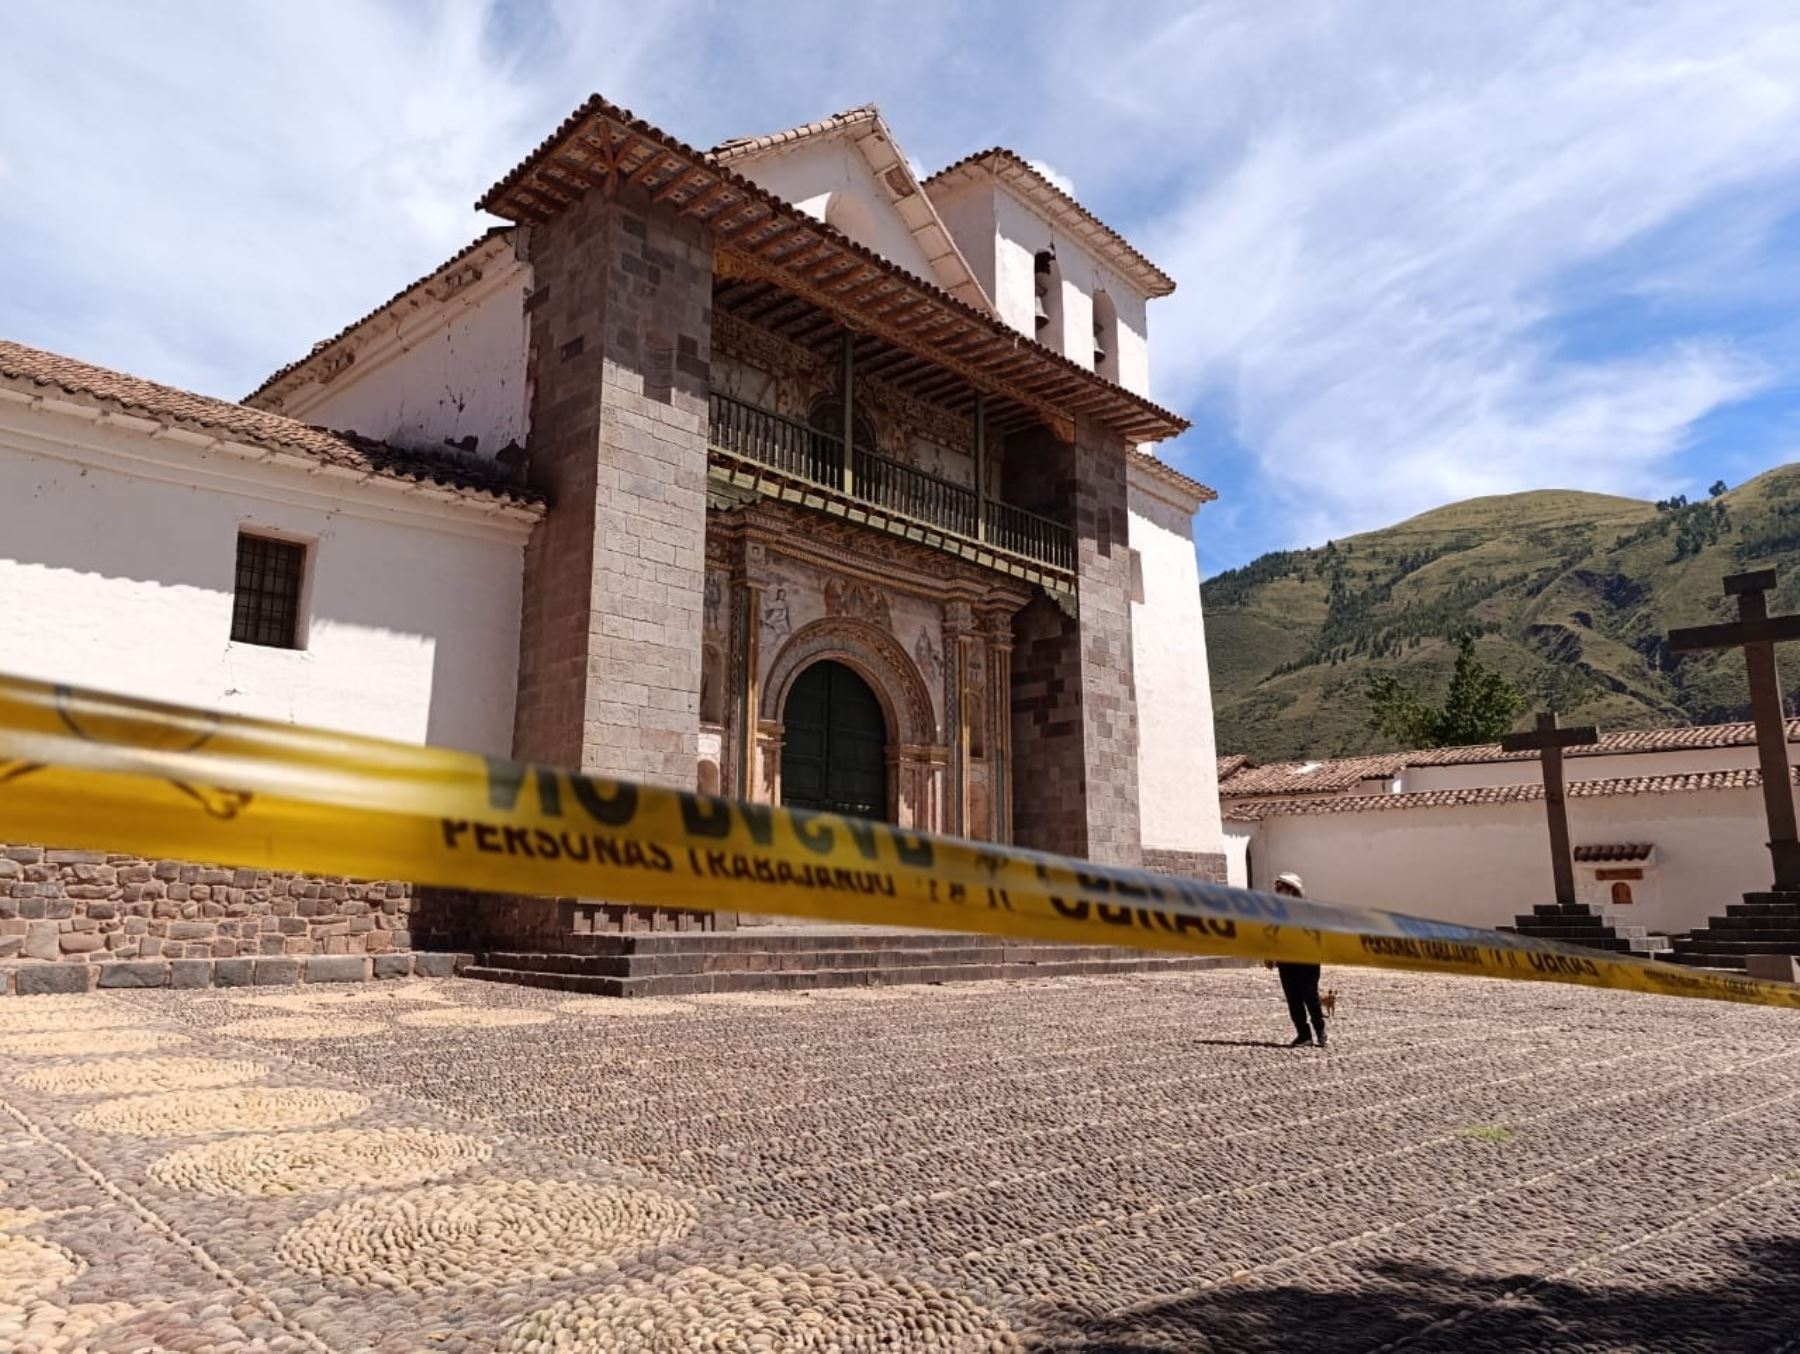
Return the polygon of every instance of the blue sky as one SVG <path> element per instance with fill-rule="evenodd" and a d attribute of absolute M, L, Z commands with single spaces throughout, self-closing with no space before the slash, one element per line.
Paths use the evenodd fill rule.
<path fill-rule="evenodd" d="M 0 334 L 229 398 L 423 273 L 483 228 L 470 203 L 589 92 L 598 90 L 696 145 L 780 127 L 874 98 L 911 156 L 929 171 L 976 148 L 1000 143 L 1055 168 L 1084 202 L 1178 278 L 1179 291 L 1150 311 L 1154 394 L 1195 421 L 1168 457 L 1222 492 L 1196 528 L 1208 573 L 1279 547 L 1318 543 L 1472 494 L 1566 486 L 1652 497 L 1746 477 L 1800 455 L 1800 9 L 1789 0 L 1515 0 L 1436 6 L 1401 0 L 1009 5 L 910 0 L 902 4 L 445 0 L 442 4 L 317 0 L 306 5 L 30 0 L 11 11 L 0 61 Z"/>

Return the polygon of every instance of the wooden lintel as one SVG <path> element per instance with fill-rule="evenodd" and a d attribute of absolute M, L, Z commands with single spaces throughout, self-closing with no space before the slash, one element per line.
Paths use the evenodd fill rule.
<path fill-rule="evenodd" d="M 800 229 L 798 223 L 788 222 L 782 224 L 752 245 L 748 244 L 744 247 L 753 248 L 758 253 L 766 257 L 775 257 L 772 247 L 781 244 Z"/>
<path fill-rule="evenodd" d="M 570 150 L 564 149 L 555 156 L 554 163 L 563 170 L 577 179 L 586 187 L 592 189 L 605 187 L 608 181 L 605 173 L 597 173 L 589 162 L 576 157 Z"/>
<path fill-rule="evenodd" d="M 681 209 L 684 214 L 699 216 L 702 209 L 712 203 L 720 196 L 733 190 L 732 185 L 721 176 L 682 205 Z"/>
<path fill-rule="evenodd" d="M 683 167 L 652 192 L 650 196 L 651 203 L 659 203 L 670 197 L 693 177 L 694 171 Z"/>
<path fill-rule="evenodd" d="M 757 202 L 747 203 L 753 210 L 741 220 L 728 225 L 722 221 L 716 228 L 717 237 L 721 243 L 729 243 L 738 239 L 761 224 L 772 214 L 771 209 L 764 204 Z"/>
<path fill-rule="evenodd" d="M 639 186 L 653 169 L 661 167 L 664 161 L 670 158 L 661 148 L 652 144 L 648 157 L 636 167 L 624 175 L 624 182 L 631 186 Z"/>
<path fill-rule="evenodd" d="M 619 166 L 618 161 L 620 146 L 615 141 L 612 128 L 609 122 L 602 120 L 599 125 L 601 143 L 599 148 L 606 171 L 610 174 L 616 174 Z"/>
<path fill-rule="evenodd" d="M 833 251 L 816 264 L 812 264 L 803 272 L 796 271 L 801 279 L 810 284 L 818 284 L 830 277 L 834 278 L 850 267 L 854 267 L 855 259 L 847 259 L 842 249 L 834 246 Z"/>

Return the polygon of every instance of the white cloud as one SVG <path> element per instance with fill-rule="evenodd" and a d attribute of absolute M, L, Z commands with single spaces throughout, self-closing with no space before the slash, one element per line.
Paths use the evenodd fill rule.
<path fill-rule="evenodd" d="M 1027 163 L 1048 181 L 1072 198 L 1076 196 L 1074 181 L 1051 164 L 1041 159 L 1031 159 Z"/>
<path fill-rule="evenodd" d="M 1723 339 L 1614 333 L 1591 354 L 1562 352 L 1554 337 L 1585 275 L 1646 234 L 1699 216 L 1680 266 L 1689 285 L 1757 256 L 1774 214 L 1744 212 L 1742 194 L 1778 192 L 1800 166 L 1800 13 L 1782 4 L 1464 8 L 1426 25 L 1414 7 L 1290 6 L 1273 23 L 1216 23 L 1236 6 L 1206 11 L 1209 37 L 1177 65 L 1162 54 L 1185 43 L 1179 24 L 1106 73 L 1134 121 L 1192 124 L 1208 166 L 1142 241 L 1183 287 L 1152 316 L 1153 352 L 1164 396 L 1215 401 L 1252 454 L 1295 540 L 1376 525 L 1456 496 L 1553 485 L 1627 492 L 1654 492 L 1698 419 L 1773 379 L 1769 366 Z M 1614 277 L 1615 296 L 1655 284 Z"/>
<path fill-rule="evenodd" d="M 996 142 L 1051 152 L 1035 166 L 1124 232 L 1181 282 L 1150 311 L 1157 396 L 1187 411 L 1220 412 L 1257 467 L 1253 511 L 1293 541 L 1375 524 L 1460 494 L 1555 484 L 1662 493 L 1668 462 L 1707 413 L 1792 374 L 1718 325 L 1607 334 L 1576 348 L 1559 341 L 1566 316 L 1629 295 L 1649 311 L 1725 294 L 1753 298 L 1800 292 L 1769 267 L 1767 238 L 1800 204 L 1800 12 L 1787 0 L 1523 0 L 1503 6 L 1423 6 L 1408 0 L 1143 0 L 1128 23 L 1079 3 L 1029 25 L 975 19 L 953 0 L 916 0 L 907 6 L 632 4 L 619 0 L 448 0 L 428 8 L 327 0 L 303 7 L 194 2 L 178 24 L 150 6 L 25 6 L 0 52 L 0 126 L 32 128 L 7 144 L 0 305 L 8 335 L 217 393 L 235 394 L 433 266 L 483 227 L 471 202 L 594 89 L 697 144 L 803 121 L 874 97 L 904 145 L 932 167 Z"/>

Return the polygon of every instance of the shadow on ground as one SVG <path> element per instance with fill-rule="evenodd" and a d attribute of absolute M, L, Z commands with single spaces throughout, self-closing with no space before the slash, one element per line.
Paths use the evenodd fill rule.
<path fill-rule="evenodd" d="M 1716 1270 L 1679 1283 L 1627 1285 L 1614 1276 L 1602 1281 L 1539 1280 L 1528 1274 L 1485 1277 L 1413 1262 L 1379 1261 L 1343 1271 L 1344 1285 L 1238 1285 L 1044 1333 L 1046 1347 L 1124 1354 L 1272 1351 L 1369 1351 L 1388 1348 L 1468 1354 L 1522 1350 L 1643 1351 L 1800 1351 L 1800 1238 L 1785 1236 L 1735 1246 Z M 1619 1261 L 1629 1271 L 1629 1251 Z"/>

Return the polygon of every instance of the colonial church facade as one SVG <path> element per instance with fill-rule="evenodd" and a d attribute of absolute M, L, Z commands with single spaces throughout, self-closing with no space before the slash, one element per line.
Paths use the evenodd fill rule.
<path fill-rule="evenodd" d="M 596 97 L 576 111 L 478 204 L 504 223 L 232 405 L 12 344 L 0 344 L 0 590 L 7 670 L 268 716 L 583 767 L 596 773 L 879 818 L 917 828 L 1222 879 L 1224 862 L 1193 520 L 1213 494 L 1154 454 L 1185 422 L 1149 399 L 1148 308 L 1175 284 L 1136 249 L 1010 151 L 987 150 L 922 180 L 872 105 L 787 131 L 697 150 Z M 643 924 L 610 908 L 595 926 Z"/>

